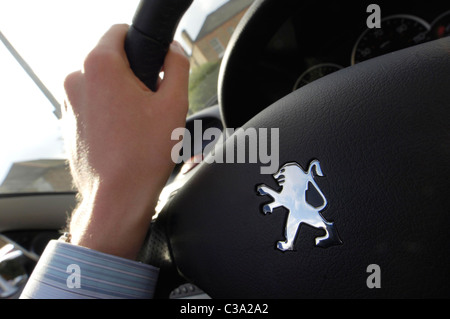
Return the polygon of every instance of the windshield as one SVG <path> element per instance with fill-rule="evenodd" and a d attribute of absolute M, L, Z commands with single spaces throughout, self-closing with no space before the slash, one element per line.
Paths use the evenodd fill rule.
<path fill-rule="evenodd" d="M 130 24 L 140 0 L 6 0 L 0 2 L 0 83 L 1 87 L 0 96 L 0 194 L 55 192 L 74 192 L 66 160 L 58 110 L 64 99 L 63 82 L 66 75 L 80 68 L 84 58 L 111 24 L 122 23 Z M 237 24 L 253 0 L 195 0 L 181 21 L 175 39 L 182 44 L 191 62 L 191 72 L 189 89 L 190 115 L 210 106 L 217 104 L 217 82 L 219 67 L 227 45 Z"/>

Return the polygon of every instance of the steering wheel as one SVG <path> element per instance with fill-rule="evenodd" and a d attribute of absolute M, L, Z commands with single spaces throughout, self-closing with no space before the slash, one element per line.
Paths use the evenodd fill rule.
<path fill-rule="evenodd" d="M 243 150 L 247 129 L 256 130 L 259 141 L 265 138 L 264 129 L 279 128 L 279 162 L 272 174 L 261 174 L 261 168 L 268 165 L 260 159 L 255 163 L 202 163 L 193 177 L 174 194 L 152 226 L 141 253 L 141 259 L 162 267 L 157 294 L 163 297 L 181 282 L 188 281 L 198 286 L 213 298 L 356 298 L 449 297 L 450 273 L 448 226 L 450 222 L 450 38 L 444 38 L 385 55 L 341 70 L 301 88 L 254 115 L 239 131 L 216 149 L 216 153 Z M 265 33 L 268 17 L 272 29 L 281 24 L 296 1 L 256 0 L 237 29 L 225 55 L 221 71 L 219 99 L 226 126 L 235 125 L 229 115 L 232 108 L 245 107 L 240 100 L 251 101 L 252 95 L 242 98 L 243 84 L 247 75 L 243 67 L 270 35 Z M 376 287 L 375 272 L 380 271 L 381 288 Z M 247 159 L 250 147 L 245 147 Z"/>

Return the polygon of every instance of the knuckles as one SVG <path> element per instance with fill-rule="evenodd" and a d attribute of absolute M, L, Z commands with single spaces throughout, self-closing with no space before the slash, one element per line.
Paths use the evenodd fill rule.
<path fill-rule="evenodd" d="M 106 76 L 110 76 L 111 71 L 115 70 L 118 66 L 124 63 L 122 57 L 119 53 L 112 50 L 103 48 L 97 47 L 90 52 L 85 59 L 83 65 L 83 74 L 88 77 L 92 75 L 96 77 L 104 75 Z"/>
<path fill-rule="evenodd" d="M 67 75 L 64 81 L 63 85 L 65 92 L 66 97 L 64 103 L 64 113 L 67 113 L 69 107 L 73 109 L 77 104 L 78 106 L 79 98 L 78 92 L 80 91 L 81 82 L 82 80 L 82 76 L 81 71 L 77 71 Z"/>

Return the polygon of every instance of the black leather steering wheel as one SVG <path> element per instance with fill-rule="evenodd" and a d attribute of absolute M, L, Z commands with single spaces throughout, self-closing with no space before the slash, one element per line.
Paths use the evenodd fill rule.
<path fill-rule="evenodd" d="M 184 280 L 192 282 L 214 298 L 350 298 L 449 297 L 450 277 L 449 241 L 450 203 L 450 38 L 444 38 L 373 59 L 342 70 L 316 81 L 288 95 L 251 118 L 242 128 L 279 128 L 279 175 L 262 175 L 260 169 L 265 163 L 227 164 L 202 164 L 196 173 L 172 198 L 154 224 L 142 251 L 142 260 L 161 266 L 160 291 L 166 293 Z M 233 83 L 238 76 L 246 77 L 237 66 L 245 64 L 246 41 L 261 38 L 261 21 L 271 15 L 272 27 L 283 20 L 287 10 L 284 1 L 256 1 L 240 25 L 226 54 L 221 74 L 219 97 L 222 109 L 240 97 L 232 90 L 240 83 Z M 297 225 L 287 215 L 300 218 L 302 210 L 291 203 L 296 203 L 316 213 L 312 222 L 306 218 L 301 219 L 293 243 L 288 243 L 286 225 Z M 367 282 L 371 265 L 377 265 L 381 271 L 381 289 L 370 289 Z M 305 182 L 324 196 L 315 196 L 317 204 L 304 205 Z M 229 139 L 221 148 L 241 147 Z M 291 197 L 291 202 L 283 202 L 282 193 Z"/>

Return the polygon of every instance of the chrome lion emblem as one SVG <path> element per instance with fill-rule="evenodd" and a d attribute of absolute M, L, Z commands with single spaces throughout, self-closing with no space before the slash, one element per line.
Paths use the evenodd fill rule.
<path fill-rule="evenodd" d="M 277 248 L 282 251 L 287 251 L 294 250 L 294 242 L 302 222 L 313 227 L 322 229 L 326 232 L 324 236 L 315 238 L 316 246 L 325 248 L 342 243 L 335 228 L 334 223 L 328 221 L 322 216 L 321 212 L 327 205 L 327 200 L 314 179 L 313 171 L 315 171 L 316 175 L 322 177 L 324 176 L 321 169 L 319 161 L 314 160 L 310 165 L 307 171 L 304 171 L 301 166 L 294 162 L 286 164 L 282 167 L 273 176 L 281 188 L 279 192 L 263 184 L 257 186 L 257 193 L 262 196 L 269 195 L 274 201 L 264 205 L 262 210 L 264 214 L 273 213 L 274 209 L 283 206 L 289 211 L 285 229 L 285 241 L 278 241 Z M 307 201 L 307 192 L 310 185 L 314 188 L 321 198 L 321 204 L 314 206 Z"/>

